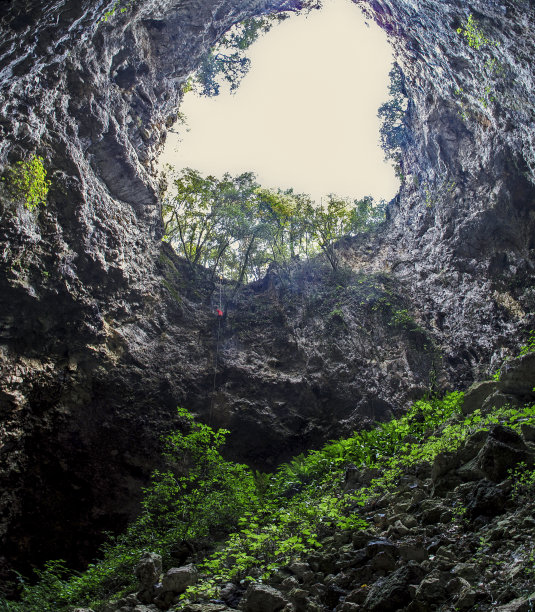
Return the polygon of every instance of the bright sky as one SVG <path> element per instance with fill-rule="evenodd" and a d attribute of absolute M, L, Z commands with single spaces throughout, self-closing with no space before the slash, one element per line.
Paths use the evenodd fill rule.
<path fill-rule="evenodd" d="M 394 57 L 386 36 L 373 22 L 367 22 L 359 8 L 348 0 L 326 0 L 323 8 L 305 16 L 293 16 L 259 38 L 247 52 L 252 62 L 250 71 L 234 95 L 224 92 L 214 98 L 199 97 L 193 93 L 187 93 L 180 109 L 186 116 L 187 126 L 176 126 L 177 134 L 170 133 L 160 163 L 170 163 L 178 168 L 189 167 L 220 177 L 227 171 L 233 175 L 252 170 L 263 187 L 293 188 L 297 192 L 309 193 L 317 200 L 330 193 L 353 198 L 368 195 L 389 200 L 398 192 L 399 185 L 391 165 L 383 161 L 383 153 L 379 146 L 379 121 L 376 116 L 378 107 L 387 99 L 388 74 Z"/>

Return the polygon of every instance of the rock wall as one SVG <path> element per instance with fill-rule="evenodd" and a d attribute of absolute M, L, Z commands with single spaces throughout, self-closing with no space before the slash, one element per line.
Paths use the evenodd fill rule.
<path fill-rule="evenodd" d="M 533 6 L 526 2 L 401 2 L 380 0 L 361 4 L 390 35 L 405 75 L 405 83 L 410 101 L 408 113 L 410 144 L 400 164 L 404 179 L 383 243 L 388 254 L 379 264 L 390 269 L 416 299 L 419 310 L 440 337 L 446 366 L 454 373 L 456 383 L 487 374 L 489 362 L 494 368 L 500 362 L 500 349 L 517 337 L 517 328 L 532 325 L 534 307 L 533 282 L 534 126 L 533 74 L 529 66 L 535 47 L 532 32 Z M 476 49 L 456 30 L 465 29 L 470 14 L 476 26 Z M 375 252 L 370 259 L 377 265 Z"/>
<path fill-rule="evenodd" d="M 385 418 L 431 387 L 463 386 L 495 365 L 533 321 L 534 189 L 533 6 L 520 0 L 505 2 L 378 0 L 360 3 L 390 34 L 404 70 L 409 98 L 410 146 L 404 151 L 401 168 L 405 178 L 399 197 L 390 205 L 388 224 L 378 232 L 339 245 L 350 270 L 340 279 L 327 274 L 321 262 L 294 266 L 287 276 L 272 273 L 229 302 L 223 322 L 213 316 L 218 292 L 200 270 L 196 278 L 160 240 L 161 224 L 154 161 L 177 111 L 183 84 L 204 53 L 231 25 L 249 15 L 297 7 L 273 2 L 139 0 L 120 9 L 102 2 L 8 2 L 1 19 L 0 68 L 0 164 L 5 168 L 32 153 L 43 155 L 52 183 L 47 205 L 30 213 L 0 185 L 0 365 L 1 463 L 0 533 L 6 562 L 24 569 L 52 556 L 83 563 L 93 554 L 102 529 L 120 529 L 136 511 L 140 488 L 157 462 L 160 434 L 176 426 L 175 405 L 189 406 L 208 422 L 232 429 L 230 453 L 264 469 L 303 449 L 374 419 Z M 474 50 L 457 31 L 472 13 L 489 43 Z"/>

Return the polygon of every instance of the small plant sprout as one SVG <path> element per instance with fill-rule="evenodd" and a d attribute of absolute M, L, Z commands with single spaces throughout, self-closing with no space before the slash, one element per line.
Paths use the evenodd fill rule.
<path fill-rule="evenodd" d="M 470 47 L 476 50 L 480 50 L 485 45 L 489 45 L 498 46 L 498 43 L 487 38 L 474 18 L 472 14 L 470 14 L 467 19 L 466 23 L 457 28 L 457 33 L 464 37 Z"/>

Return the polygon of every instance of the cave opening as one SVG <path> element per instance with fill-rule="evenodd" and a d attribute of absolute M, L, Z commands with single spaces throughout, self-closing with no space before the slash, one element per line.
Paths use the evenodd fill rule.
<path fill-rule="evenodd" d="M 293 15 L 263 34 L 247 51 L 252 67 L 234 93 L 226 83 L 218 95 L 211 97 L 194 92 L 187 93 L 180 108 L 180 119 L 170 131 L 159 163 L 181 168 L 190 167 L 204 173 L 220 177 L 226 172 L 236 174 L 252 171 L 262 187 L 288 189 L 308 194 L 318 203 L 329 194 L 354 198 L 369 195 L 375 199 L 390 201 L 399 190 L 400 181 L 391 162 L 386 160 L 380 145 L 378 107 L 388 99 L 389 75 L 395 57 L 385 32 L 363 14 L 358 6 L 346 0 L 329 0 L 319 10 Z"/>

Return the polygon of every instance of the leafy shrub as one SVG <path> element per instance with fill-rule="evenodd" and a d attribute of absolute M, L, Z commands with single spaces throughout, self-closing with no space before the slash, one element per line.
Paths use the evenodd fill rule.
<path fill-rule="evenodd" d="M 163 554 L 166 564 L 171 563 L 173 546 L 183 539 L 193 540 L 208 535 L 221 540 L 218 549 L 201 563 L 202 579 L 183 596 L 191 600 L 217 597 L 219 589 L 230 580 L 248 582 L 264 580 L 278 568 L 321 547 L 324 536 L 340 529 L 358 529 L 366 525 L 359 511 L 364 504 L 396 487 L 408 467 L 431 461 L 441 452 L 456 450 L 473 432 L 489 429 L 498 422 L 518 431 L 523 423 L 535 423 L 535 405 L 517 409 L 502 407 L 485 416 L 478 410 L 464 419 L 461 415 L 463 393 L 453 392 L 440 399 L 435 397 L 417 401 L 405 415 L 367 431 L 359 431 L 349 438 L 331 441 L 321 449 L 302 454 L 278 468 L 274 474 L 256 474 L 256 480 L 246 467 L 226 462 L 218 452 L 227 434 L 224 430 L 214 431 L 206 425 L 195 423 L 186 411 L 180 411 L 187 427 L 187 432 L 176 432 L 166 439 L 166 452 L 170 468 L 163 472 L 155 472 L 152 485 L 146 489 L 142 514 L 123 535 L 111 540 L 104 548 L 103 560 L 93 565 L 82 575 L 69 576 L 62 562 L 51 562 L 39 574 L 41 581 L 35 586 L 24 585 L 21 603 L 8 604 L 14 612 L 39 610 L 59 612 L 74 604 L 98 607 L 99 603 L 117 593 L 135 589 L 133 569 L 143 552 L 149 550 Z M 347 468 L 377 467 L 381 475 L 368 486 L 343 493 Z M 520 466 L 517 471 L 517 496 L 534 486 L 533 472 Z"/>
<path fill-rule="evenodd" d="M 523 356 L 534 351 L 535 351 L 535 331 L 531 330 L 529 334 L 528 340 L 526 344 L 521 346 L 519 352 L 518 357 Z"/>
<path fill-rule="evenodd" d="M 23 200 L 25 207 L 29 210 L 33 210 L 40 204 L 46 204 L 47 197 L 50 185 L 50 181 L 46 179 L 47 173 L 44 167 L 43 158 L 39 156 L 34 155 L 27 160 L 16 162 L 12 167 L 8 169 L 6 176 L 1 179 L 6 182 L 8 188 L 13 197 L 17 199 Z"/>
<path fill-rule="evenodd" d="M 109 539 L 102 549 L 102 560 L 90 565 L 81 576 L 68 571 L 62 561 L 50 561 L 43 570 L 37 572 L 39 581 L 35 586 L 23 581 L 21 602 L 10 604 L 12 610 L 19 612 L 39 610 L 46 612 L 58 612 L 74 605 L 95 605 L 110 598 L 119 591 L 135 589 L 134 568 L 144 552 L 149 551 L 160 553 L 167 565 L 172 561 L 175 544 L 192 541 L 208 536 L 215 537 L 238 526 L 238 521 L 246 511 L 256 510 L 258 502 L 254 477 L 246 466 L 223 460 L 219 452 L 228 432 L 224 430 L 213 431 L 210 427 L 195 422 L 187 410 L 179 409 L 179 415 L 184 419 L 186 432 L 175 432 L 166 437 L 164 454 L 169 466 L 168 471 L 154 471 L 151 485 L 145 491 L 142 513 L 129 527 L 124 534 Z"/>
<path fill-rule="evenodd" d="M 469 46 L 474 49 L 478 50 L 485 45 L 491 44 L 495 44 L 487 38 L 474 18 L 472 14 L 469 14 L 466 23 L 457 29 L 457 33 L 464 37 Z"/>
<path fill-rule="evenodd" d="M 533 494 L 535 489 L 535 469 L 529 469 L 524 461 L 518 464 L 515 469 L 508 471 L 513 482 L 513 486 L 511 495 L 514 500 L 527 501 L 533 498 Z"/>

